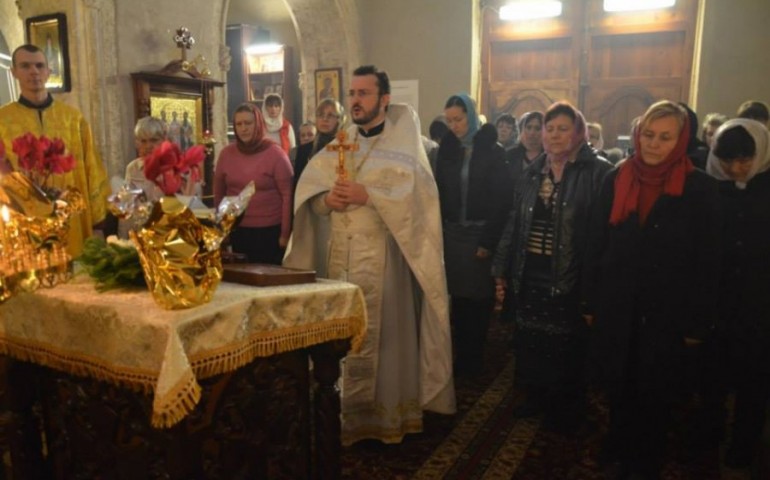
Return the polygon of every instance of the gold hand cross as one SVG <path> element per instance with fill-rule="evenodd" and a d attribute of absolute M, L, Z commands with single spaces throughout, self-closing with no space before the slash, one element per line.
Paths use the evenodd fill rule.
<path fill-rule="evenodd" d="M 337 151 L 338 155 L 338 165 L 337 170 L 338 178 L 342 180 L 347 180 L 348 176 L 348 173 L 345 167 L 345 152 L 353 152 L 358 151 L 359 147 L 358 144 L 351 144 L 345 143 L 347 136 L 345 131 L 341 130 L 336 135 L 339 144 L 333 145 L 327 145 L 326 147 L 327 151 Z"/>

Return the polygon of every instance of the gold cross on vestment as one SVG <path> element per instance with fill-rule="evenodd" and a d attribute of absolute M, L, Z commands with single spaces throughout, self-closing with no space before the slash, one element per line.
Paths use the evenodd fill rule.
<path fill-rule="evenodd" d="M 345 166 L 345 152 L 356 152 L 359 148 L 358 144 L 354 143 L 353 144 L 345 143 L 347 136 L 346 131 L 340 130 L 336 136 L 339 144 L 333 145 L 327 145 L 326 147 L 327 151 L 336 151 L 338 154 L 338 163 L 337 172 L 339 180 L 347 180 L 348 176 L 348 173 Z"/>

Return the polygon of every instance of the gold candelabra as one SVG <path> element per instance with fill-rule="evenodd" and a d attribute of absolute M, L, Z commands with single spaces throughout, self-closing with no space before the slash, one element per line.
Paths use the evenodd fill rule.
<path fill-rule="evenodd" d="M 82 208 L 82 196 L 74 190 L 63 196 L 66 200 L 58 200 L 51 202 L 40 195 L 39 190 L 31 189 L 27 179 L 15 173 L 0 178 L 0 302 L 6 300 L 16 293 L 22 291 L 33 291 L 41 287 L 52 287 L 59 283 L 65 282 L 72 277 L 72 259 L 66 250 L 66 238 L 71 214 Z"/>
<path fill-rule="evenodd" d="M 39 245 L 35 232 L 40 230 L 41 219 L 19 215 L 4 206 L 0 207 L 0 265 L 0 301 L 4 301 L 18 291 L 33 291 L 41 287 L 52 287 L 59 283 L 69 280 L 72 275 L 71 258 L 61 243 L 56 241 L 45 241 Z M 42 219 L 42 224 L 49 223 Z"/>

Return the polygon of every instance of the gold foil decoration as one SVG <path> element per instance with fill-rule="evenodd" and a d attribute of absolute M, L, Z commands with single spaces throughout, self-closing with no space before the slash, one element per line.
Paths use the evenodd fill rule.
<path fill-rule="evenodd" d="M 245 209 L 254 191 L 254 186 L 251 182 L 238 197 L 225 197 L 221 203 L 214 219 L 200 219 L 175 196 L 165 196 L 155 203 L 146 224 L 137 231 L 131 230 L 129 234 L 137 249 L 148 287 L 156 303 L 166 309 L 184 309 L 207 303 L 211 300 L 221 280 L 223 271 L 220 246 L 234 224 L 236 219 Z"/>
<path fill-rule="evenodd" d="M 154 299 L 164 309 L 183 309 L 203 304 L 210 301 L 222 277 L 222 265 L 220 252 L 218 248 L 210 250 L 205 247 L 205 238 L 219 235 L 219 230 L 215 227 L 207 227 L 202 225 L 191 211 L 175 197 L 165 196 L 156 203 L 146 225 L 139 232 L 131 231 L 130 235 L 137 248 L 147 284 Z"/>

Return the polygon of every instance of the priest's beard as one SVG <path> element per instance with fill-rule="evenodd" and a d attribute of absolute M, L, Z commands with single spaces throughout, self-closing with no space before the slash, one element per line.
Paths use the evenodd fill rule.
<path fill-rule="evenodd" d="M 351 109 L 351 115 L 354 109 L 359 108 L 362 113 L 363 111 L 363 117 L 353 118 L 353 122 L 358 125 L 365 125 L 369 123 L 375 119 L 379 115 L 382 108 L 381 100 L 381 96 L 379 96 L 376 105 L 370 110 L 366 110 L 361 104 L 355 105 Z"/>

